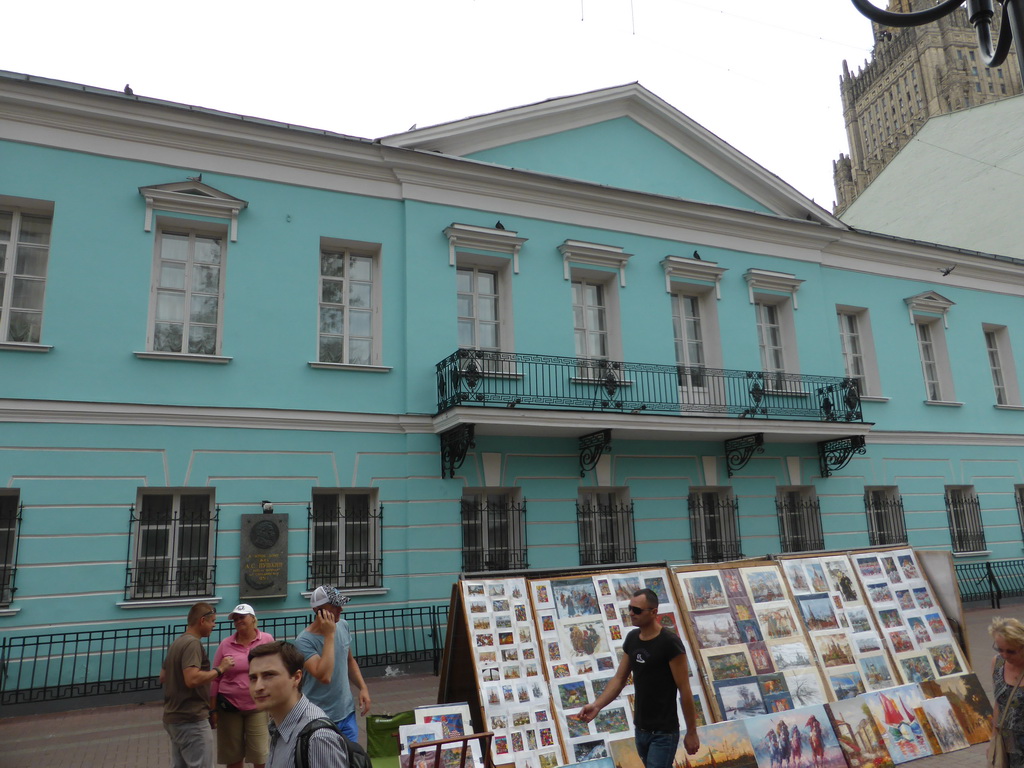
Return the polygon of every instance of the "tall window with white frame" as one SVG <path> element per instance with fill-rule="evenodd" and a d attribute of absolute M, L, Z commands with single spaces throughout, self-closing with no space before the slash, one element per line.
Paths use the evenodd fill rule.
<path fill-rule="evenodd" d="M 636 551 L 633 503 L 625 499 L 623 493 L 617 490 L 592 489 L 580 491 L 577 503 L 580 566 L 596 565 L 636 561 Z"/>
<path fill-rule="evenodd" d="M 1007 390 L 1001 357 L 997 334 L 995 330 L 985 330 L 984 334 L 985 338 L 990 370 L 993 384 L 996 402 L 999 405 L 1005 405 L 1009 402 L 1007 394 Z"/>
<path fill-rule="evenodd" d="M 457 270 L 458 312 L 458 342 L 460 348 L 496 352 L 501 349 L 501 327 L 499 300 L 499 277 L 497 272 L 472 266 L 460 266 Z"/>
<path fill-rule="evenodd" d="M 322 363 L 358 365 L 375 365 L 375 293 L 376 265 L 374 255 L 344 248 L 330 248 L 321 250 L 318 360 Z"/>
<path fill-rule="evenodd" d="M 213 491 L 194 489 L 144 489 L 139 492 L 138 505 L 131 508 L 132 529 L 134 537 L 126 596 L 133 599 L 150 598 L 200 597 L 212 595 L 215 587 L 216 555 L 214 546 L 219 509 L 213 508 Z"/>
<path fill-rule="evenodd" d="M 8 607 L 13 602 L 17 561 L 18 540 L 22 509 L 18 489 L 0 491 L 0 607 Z"/>
<path fill-rule="evenodd" d="M 865 365 L 858 314 L 839 311 L 837 315 L 839 326 L 840 340 L 846 376 L 856 382 L 858 390 L 861 394 L 866 392 Z"/>
<path fill-rule="evenodd" d="M 703 370 L 705 364 L 704 341 L 699 296 L 680 293 L 672 293 L 673 321 L 676 361 L 682 369 L 679 376 L 680 386 L 684 388 L 702 389 L 707 386 L 706 375 Z"/>
<path fill-rule="evenodd" d="M 525 527 L 526 515 L 525 502 L 516 501 L 515 492 L 497 489 L 465 489 L 461 501 L 461 511 L 463 546 L 463 568 L 464 572 L 523 569 L 528 567 Z"/>
<path fill-rule="evenodd" d="M 375 494 L 372 490 L 349 489 L 318 489 L 313 492 L 312 504 L 309 510 L 309 551 L 307 577 L 307 588 L 312 589 L 321 584 L 330 584 L 348 588 L 372 588 L 382 586 L 382 564 L 381 545 L 382 505 L 375 503 Z"/>
<path fill-rule="evenodd" d="M 1023 539 L 1024 537 L 1024 485 L 1016 485 L 1014 489 L 1015 502 L 1018 514 L 1018 519 Z"/>
<path fill-rule="evenodd" d="M 40 340 L 52 221 L 51 216 L 34 214 L 16 208 L 0 209 L 0 342 L 39 344 Z"/>
<path fill-rule="evenodd" d="M 937 353 L 935 345 L 932 323 L 919 320 L 915 322 L 918 339 L 919 352 L 928 400 L 941 401 L 942 397 L 941 381 L 939 375 Z"/>
<path fill-rule="evenodd" d="M 770 386 L 776 389 L 785 389 L 785 384 L 785 355 L 783 331 L 781 322 L 779 305 L 758 300 L 755 304 L 759 345 L 762 369 Z"/>
<path fill-rule="evenodd" d="M 209 231 L 176 229 L 160 229 L 156 238 L 156 257 L 150 347 L 151 352 L 178 353 L 212 356 L 220 353 L 223 291 L 224 243 L 223 235 Z"/>
<path fill-rule="evenodd" d="M 958 553 L 971 552 L 986 551 L 986 538 L 981 513 L 980 500 L 973 486 L 945 486 L 945 497 L 953 551 Z"/>
<path fill-rule="evenodd" d="M 602 361 L 609 359 L 609 340 L 605 286 L 599 283 L 583 279 L 572 280 L 575 350 L 576 356 L 586 361 Z"/>

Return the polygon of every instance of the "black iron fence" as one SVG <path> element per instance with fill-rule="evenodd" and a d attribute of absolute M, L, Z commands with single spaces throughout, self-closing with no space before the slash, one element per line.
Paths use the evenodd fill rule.
<path fill-rule="evenodd" d="M 962 601 L 988 601 L 992 608 L 999 608 L 1003 598 L 1024 597 L 1024 559 L 1015 559 L 964 563 L 958 563 L 954 566 Z"/>
<path fill-rule="evenodd" d="M 456 406 L 518 407 L 691 415 L 711 415 L 852 422 L 863 422 L 860 398 L 853 378 L 718 369 L 699 366 L 662 365 L 594 359 L 460 349 L 437 364 L 438 414 Z"/>
<path fill-rule="evenodd" d="M 106 694 L 141 692 L 160 689 L 158 676 L 168 645 L 186 629 L 184 624 L 0 638 L 0 706 L 11 706 Z M 431 661 L 436 675 L 444 646 L 448 604 L 415 607 L 344 612 L 352 634 L 354 651 L 361 667 L 369 668 Z M 259 627 L 279 639 L 294 639 L 309 623 L 309 615 L 262 618 Z M 220 641 L 234 631 L 231 621 L 220 621 L 209 639 L 207 649 L 211 660 Z"/>

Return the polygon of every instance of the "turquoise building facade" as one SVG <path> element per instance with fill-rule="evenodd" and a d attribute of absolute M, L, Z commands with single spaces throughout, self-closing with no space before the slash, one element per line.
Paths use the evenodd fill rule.
<path fill-rule="evenodd" d="M 602 90 L 372 141 L 4 72 L 0 77 L 0 473 L 0 632 L 17 634 L 129 627 L 178 619 L 196 599 L 211 599 L 225 612 L 244 596 L 263 616 L 301 613 L 310 588 L 325 580 L 351 592 L 355 607 L 403 607 L 445 602 L 460 572 L 663 560 L 681 562 L 907 542 L 973 560 L 1021 557 L 1024 423 L 1015 359 L 1024 359 L 1024 264 L 1008 258 L 853 230 L 637 84 Z M 287 583 L 283 596 L 255 597 L 245 582 L 243 517 L 271 510 L 287 519 Z"/>

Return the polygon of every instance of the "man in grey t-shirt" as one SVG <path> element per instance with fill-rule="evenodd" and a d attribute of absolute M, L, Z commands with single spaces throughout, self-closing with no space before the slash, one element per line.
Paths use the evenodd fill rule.
<path fill-rule="evenodd" d="M 225 668 L 230 669 L 235 663 L 233 656 L 225 656 L 218 667 L 210 668 L 210 661 L 201 641 L 209 637 L 216 623 L 216 611 L 208 602 L 198 602 L 189 611 L 186 631 L 171 644 L 161 669 L 160 680 L 164 687 L 164 704 L 163 723 L 171 741 L 172 768 L 214 768 L 213 736 L 211 728 L 216 714 L 210 712 L 210 682 L 223 674 Z"/>
<path fill-rule="evenodd" d="M 295 640 L 295 645 L 305 657 L 303 693 L 309 700 L 324 710 L 348 738 L 355 741 L 358 736 L 354 700 L 350 686 L 354 685 L 358 692 L 360 713 L 365 717 L 371 706 L 369 691 L 351 651 L 351 637 L 347 622 L 340 618 L 343 606 L 350 600 L 332 586 L 318 586 L 311 596 L 311 606 L 316 614 L 314 620 Z"/>

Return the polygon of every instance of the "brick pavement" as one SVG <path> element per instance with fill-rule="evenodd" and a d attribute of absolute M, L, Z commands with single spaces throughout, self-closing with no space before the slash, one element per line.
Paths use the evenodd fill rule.
<path fill-rule="evenodd" d="M 166 768 L 169 762 L 167 738 L 161 724 L 161 703 L 153 702 L 45 714 L 0 718 L 0 768 Z M 411 674 L 396 677 L 368 679 L 374 701 L 373 712 L 392 713 L 437 701 L 438 678 L 428 674 Z M 992 654 L 986 628 L 994 615 L 1021 615 L 1023 607 L 1019 604 L 999 610 L 969 608 L 965 618 L 971 659 L 983 685 L 991 696 L 990 666 Z M 985 745 L 978 745 L 962 751 L 913 762 L 915 768 L 980 768 L 985 765 Z"/>

